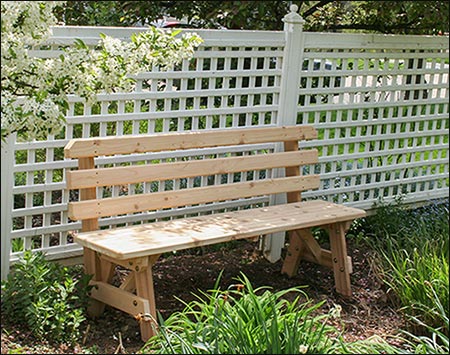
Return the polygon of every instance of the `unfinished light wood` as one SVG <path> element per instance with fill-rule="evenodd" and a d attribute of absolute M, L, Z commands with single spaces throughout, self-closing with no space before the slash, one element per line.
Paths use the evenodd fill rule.
<path fill-rule="evenodd" d="M 135 316 L 139 314 L 149 314 L 151 313 L 149 300 L 133 294 L 104 282 L 96 281 L 92 281 L 90 283 L 93 287 L 91 291 L 91 297 L 98 301 L 123 311 L 131 315 Z"/>
<path fill-rule="evenodd" d="M 347 264 L 347 255 L 345 235 L 345 223 L 336 223 L 331 225 L 329 229 L 330 239 L 330 247 L 332 256 L 334 276 L 336 288 L 336 291 L 341 294 L 347 296 L 351 296 L 352 292 L 351 289 L 349 268 Z"/>
<path fill-rule="evenodd" d="M 102 261 L 104 261 L 114 263 L 128 269 L 134 270 L 136 271 L 144 268 L 148 266 L 149 258 L 147 257 L 134 258 L 125 260 L 119 260 L 115 259 L 103 254 L 99 256 Z"/>
<path fill-rule="evenodd" d="M 130 272 L 125 278 L 124 280 L 119 287 L 121 289 L 128 292 L 134 292 L 136 289 L 135 277 L 135 273 L 134 272 Z"/>
<path fill-rule="evenodd" d="M 96 199 L 96 187 L 89 187 L 87 188 L 80 189 L 79 195 L 80 197 L 80 201 L 83 201 Z M 78 167 L 79 171 L 83 171 L 83 170 L 87 169 L 91 170 L 95 168 L 95 163 L 92 157 L 86 158 L 80 158 L 78 161 Z M 98 229 L 98 219 L 94 217 L 90 219 L 86 219 L 82 221 L 82 231 L 89 231 Z"/>
<path fill-rule="evenodd" d="M 140 329 L 141 333 L 141 338 L 144 342 L 154 335 L 157 328 L 157 320 L 156 307 L 153 284 L 153 278 L 152 273 L 151 266 L 149 266 L 142 269 L 143 270 L 134 271 L 135 276 L 136 292 L 138 296 L 148 300 L 149 304 L 149 312 L 141 314 L 139 320 Z"/>
<path fill-rule="evenodd" d="M 71 158 L 90 157 L 137 153 L 165 151 L 184 149 L 202 148 L 248 144 L 254 144 L 270 142 L 278 142 L 311 139 L 317 138 L 317 131 L 311 126 L 302 126 L 272 127 L 216 130 L 187 132 L 188 133 L 162 133 L 154 135 L 148 135 L 130 136 L 75 139 L 69 141 L 64 150 L 65 158 Z"/>
<path fill-rule="evenodd" d="M 359 218 L 365 216 L 364 211 L 324 201 L 316 200 L 239 211 L 151 223 L 132 227 L 111 229 L 78 234 L 74 237 L 76 242 L 86 247 L 119 260 L 127 259 L 217 243 L 287 230 L 295 230 Z"/>
<path fill-rule="evenodd" d="M 287 276 L 292 277 L 297 273 L 301 260 L 301 256 L 305 254 L 306 249 L 306 244 L 296 233 L 290 232 L 289 235 L 289 242 L 288 246 L 282 267 L 281 272 L 282 274 L 286 274 Z M 315 260 L 315 256 L 311 254 L 312 260 Z"/>
<path fill-rule="evenodd" d="M 79 220 L 131 213 L 175 207 L 227 200 L 294 191 L 302 191 L 317 188 L 319 185 L 319 175 L 307 175 L 273 179 L 258 180 L 245 182 L 170 191 L 157 192 L 146 194 L 125 196 L 113 198 L 108 198 L 76 202 L 69 204 L 68 215 L 72 220 Z"/>
<path fill-rule="evenodd" d="M 91 187 L 122 185 L 150 181 L 157 181 L 186 178 L 201 176 L 270 169 L 273 168 L 292 167 L 294 169 L 302 165 L 318 163 L 318 153 L 316 149 L 310 150 L 296 151 L 268 154 L 261 154 L 235 157 L 195 160 L 168 163 L 150 164 L 136 166 L 136 165 L 123 167 L 101 168 L 85 170 L 69 171 L 66 174 L 66 181 L 68 189 L 83 189 Z M 299 174 L 292 174 L 291 176 Z"/>
<path fill-rule="evenodd" d="M 289 244 L 284 262 L 282 268 L 282 273 L 286 274 L 290 277 L 294 276 L 298 270 L 302 255 L 304 255 L 306 250 L 307 249 L 313 260 L 317 263 L 322 265 L 322 250 L 309 229 L 297 229 L 299 230 L 292 231 L 289 236 Z"/>
<path fill-rule="evenodd" d="M 320 264 L 317 260 L 314 255 L 311 254 L 309 250 L 305 248 L 305 249 L 299 261 L 303 260 L 314 263 L 319 264 L 327 268 L 332 269 L 333 269 L 333 264 L 331 250 L 321 249 L 321 251 Z M 349 256 L 347 256 L 347 265 L 349 273 L 349 274 L 353 273 L 352 264 L 352 258 Z"/>
<path fill-rule="evenodd" d="M 300 166 L 298 165 L 289 165 L 291 166 L 286 166 L 285 171 L 285 175 L 289 177 L 290 176 L 297 176 L 301 175 Z M 298 140 L 293 140 L 295 141 L 288 141 L 284 142 L 284 148 L 285 152 L 294 152 L 298 151 Z M 300 190 L 296 191 L 292 191 L 287 193 L 287 201 L 290 202 L 297 202 L 301 201 L 301 195 Z"/>
<path fill-rule="evenodd" d="M 95 252 L 90 249 L 84 248 L 83 258 L 84 260 L 84 267 L 87 274 L 93 275 L 92 280 L 95 281 L 109 281 L 105 278 L 112 274 L 112 264 L 105 264 L 102 271 L 102 265 Z M 87 310 L 90 315 L 94 317 L 99 316 L 104 312 L 105 304 L 98 301 L 95 298 L 89 305 Z M 94 157 L 87 157 L 78 159 L 78 167 L 79 171 L 90 170 L 95 167 Z M 91 200 L 96 199 L 96 187 L 90 187 L 88 188 L 80 189 L 79 195 L 81 201 Z M 93 218 L 82 220 L 82 231 L 84 232 L 96 230 L 98 229 L 98 219 L 94 216 Z"/>

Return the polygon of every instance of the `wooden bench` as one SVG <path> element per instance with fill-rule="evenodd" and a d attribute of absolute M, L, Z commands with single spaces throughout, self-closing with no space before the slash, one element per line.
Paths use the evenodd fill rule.
<path fill-rule="evenodd" d="M 291 276 L 296 275 L 301 258 L 334 269 L 336 291 L 346 296 L 351 296 L 350 274 L 352 261 L 347 255 L 345 234 L 353 220 L 365 216 L 365 211 L 320 200 L 301 201 L 301 191 L 319 187 L 319 175 L 302 175 L 302 166 L 318 163 L 318 153 L 316 149 L 299 150 L 299 140 L 314 139 L 318 135 L 312 126 L 305 126 L 229 129 L 220 129 L 198 132 L 78 139 L 71 140 L 65 147 L 65 158 L 78 158 L 78 170 L 68 171 L 66 177 L 68 189 L 79 189 L 79 201 L 69 203 L 68 213 L 71 220 L 82 220 L 82 232 L 74 236 L 75 241 L 84 247 L 84 261 L 86 272 L 93 275 L 92 282 L 94 286 L 91 296 L 94 300 L 88 312 L 94 316 L 100 315 L 106 304 L 131 314 L 140 320 L 141 338 L 145 341 L 157 330 L 155 297 L 152 276 L 152 266 L 162 253 L 280 232 L 289 231 L 289 244 L 281 272 Z M 135 213 L 276 194 L 287 193 L 287 203 L 283 204 L 169 220 L 118 228 L 99 230 L 98 218 Z M 96 168 L 94 157 L 229 146 L 256 145 L 268 142 L 282 142 L 284 147 L 281 152 L 266 152 L 262 154 L 239 155 L 137 165 Z M 282 168 L 286 173 L 278 177 L 231 183 L 105 198 L 97 197 L 97 188 L 101 187 L 190 178 L 273 169 Z M 329 231 L 331 251 L 322 249 L 312 234 L 311 227 L 322 226 Z M 131 270 L 124 282 L 117 288 L 111 282 L 116 264 Z"/>

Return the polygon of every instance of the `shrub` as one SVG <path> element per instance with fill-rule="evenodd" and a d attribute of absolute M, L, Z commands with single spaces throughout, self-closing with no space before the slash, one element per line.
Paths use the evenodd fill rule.
<path fill-rule="evenodd" d="M 448 322 L 449 306 L 449 200 L 438 201 L 416 209 L 409 209 L 399 201 L 394 204 L 378 204 L 375 215 L 368 217 L 361 227 L 366 240 L 375 251 L 380 277 L 393 294 L 392 299 L 403 312 L 409 321 L 409 327 L 412 333 L 406 332 L 414 342 L 419 344 L 415 351 L 419 353 L 426 352 L 441 353 L 442 349 L 448 353 L 448 344 L 449 326 Z"/>
<path fill-rule="evenodd" d="M 267 289 L 261 288 L 253 289 L 248 279 L 243 274 L 237 283 L 224 292 L 216 287 L 209 293 L 202 293 L 196 300 L 186 304 L 183 311 L 174 313 L 165 320 L 160 319 L 160 327 L 158 333 L 141 349 L 141 353 L 184 354 L 294 354 L 304 353 L 313 354 L 338 353 L 375 353 L 386 352 L 397 353 L 397 350 L 381 340 L 376 343 L 364 342 L 344 343 L 337 329 L 327 324 L 328 317 L 339 316 L 338 308 L 328 314 L 315 315 L 324 302 L 313 305 L 309 300 L 303 303 L 299 301 L 307 295 L 297 287 L 274 293 Z"/>
<path fill-rule="evenodd" d="M 26 327 L 39 339 L 45 338 L 50 341 L 73 344 L 80 337 L 80 326 L 85 319 L 85 312 L 88 300 L 89 282 L 89 277 L 84 275 L 80 276 L 74 274 L 74 270 L 46 260 L 42 252 L 25 251 L 23 255 L 15 266 L 13 271 L 9 274 L 7 280 L 2 282 L 1 288 L 2 310 L 3 315 L 13 323 Z"/>

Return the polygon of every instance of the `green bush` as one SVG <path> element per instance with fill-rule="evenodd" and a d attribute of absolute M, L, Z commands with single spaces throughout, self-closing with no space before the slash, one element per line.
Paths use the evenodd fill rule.
<path fill-rule="evenodd" d="M 382 203 L 377 206 L 376 214 L 368 217 L 361 227 L 362 233 L 369 244 L 376 252 L 376 258 L 380 277 L 391 292 L 393 301 L 398 308 L 402 310 L 409 322 L 409 332 L 405 333 L 412 339 L 417 353 L 448 353 L 449 320 L 449 200 L 435 201 L 429 205 L 414 209 L 408 209 L 400 200 L 393 204 L 386 204 Z"/>
<path fill-rule="evenodd" d="M 339 317 L 338 307 L 329 313 L 318 315 L 316 311 L 322 306 L 324 302 L 313 305 L 310 301 L 300 302 L 301 298 L 305 298 L 306 294 L 298 288 L 292 288 L 274 293 L 264 288 L 253 289 L 248 279 L 243 275 L 238 280 L 238 284 L 230 286 L 228 290 L 222 291 L 217 288 L 218 283 L 210 293 L 202 293 L 196 300 L 186 304 L 183 311 L 174 313 L 165 320 L 160 319 L 159 333 L 150 339 L 140 352 L 145 353 L 180 354 L 296 354 L 303 353 L 314 354 L 337 353 L 397 353 L 397 350 L 381 340 L 377 342 L 356 342 L 349 344 L 344 343 L 337 329 L 327 324 L 328 317 Z"/>
<path fill-rule="evenodd" d="M 85 319 L 85 312 L 88 300 L 89 282 L 89 277 L 82 274 L 78 276 L 70 269 L 59 264 L 47 261 L 43 253 L 37 252 L 25 251 L 22 257 L 8 276 L 7 280 L 2 282 L 1 288 L 2 314 L 12 323 L 27 327 L 38 339 L 46 339 L 53 342 L 73 344 L 80 337 L 80 326 Z"/>

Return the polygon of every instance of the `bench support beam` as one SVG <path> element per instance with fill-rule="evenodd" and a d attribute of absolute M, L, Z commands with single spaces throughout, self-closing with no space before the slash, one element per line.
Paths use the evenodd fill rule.
<path fill-rule="evenodd" d="M 106 304 L 132 315 L 134 315 L 150 313 L 149 301 L 142 297 L 137 296 L 107 283 L 99 281 L 92 281 L 91 284 L 93 288 L 91 292 L 91 297 L 99 302 Z"/>
<path fill-rule="evenodd" d="M 306 248 L 306 244 L 304 240 L 300 236 L 302 232 L 299 231 L 298 233 L 290 232 L 289 235 L 289 244 L 287 252 L 282 268 L 281 272 L 289 277 L 293 277 L 297 273 L 300 263 L 302 254 L 303 254 Z M 312 256 L 313 260 L 315 261 L 313 254 Z"/>

